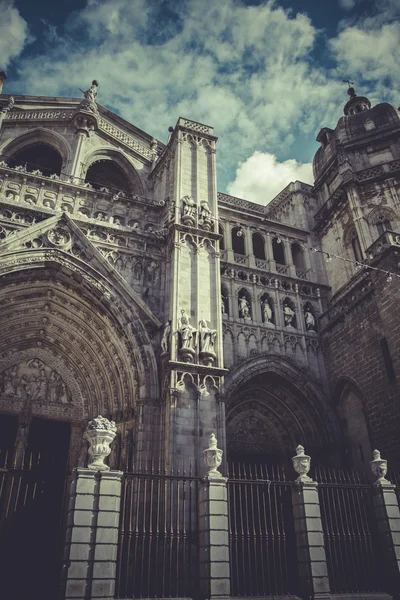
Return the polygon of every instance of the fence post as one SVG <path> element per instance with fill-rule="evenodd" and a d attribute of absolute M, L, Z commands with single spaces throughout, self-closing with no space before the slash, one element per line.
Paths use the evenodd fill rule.
<path fill-rule="evenodd" d="M 63 597 L 67 600 L 92 600 L 96 599 L 111 600 L 114 596 L 120 505 L 122 471 L 110 471 L 108 466 L 103 463 L 104 459 L 110 452 L 109 445 L 115 436 L 112 423 L 99 417 L 89 423 L 88 429 L 85 435 L 91 445 L 89 451 L 92 461 L 87 468 L 74 469 L 68 513 L 63 573 Z"/>
<path fill-rule="evenodd" d="M 393 594 L 395 598 L 399 598 L 400 582 L 400 513 L 395 488 L 397 487 L 385 478 L 387 471 L 387 460 L 381 458 L 379 450 L 374 450 L 373 455 L 373 459 L 370 463 L 373 474 L 378 477 L 374 484 L 373 503 L 378 532 L 381 543 L 381 548 L 382 565 L 387 585 L 387 591 Z"/>
<path fill-rule="evenodd" d="M 217 448 L 217 441 L 214 434 L 210 435 L 209 446 L 204 452 L 205 463 L 208 467 L 208 473 L 204 478 L 200 487 L 199 502 L 200 561 L 200 590 L 202 598 L 212 599 L 223 598 L 228 598 L 230 594 L 229 536 L 228 527 L 227 478 L 223 477 L 217 470 L 222 461 L 222 450 Z"/>
<path fill-rule="evenodd" d="M 302 597 L 313 599 L 331 599 L 327 567 L 323 533 L 318 494 L 318 483 L 314 481 L 307 475 L 310 468 L 311 457 L 304 454 L 304 447 L 299 445 L 296 449 L 296 456 L 292 458 L 294 467 L 299 476 L 296 481 L 292 494 L 298 565 L 301 593 Z"/>

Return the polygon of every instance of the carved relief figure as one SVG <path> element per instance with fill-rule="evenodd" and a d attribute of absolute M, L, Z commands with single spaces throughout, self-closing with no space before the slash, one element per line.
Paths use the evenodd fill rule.
<path fill-rule="evenodd" d="M 295 313 L 291 307 L 290 306 L 288 302 L 284 302 L 283 306 L 284 322 L 285 326 L 294 326 L 294 321 Z"/>
<path fill-rule="evenodd" d="M 316 324 L 315 319 L 309 307 L 305 308 L 304 316 L 306 328 L 307 331 L 316 331 Z"/>
<path fill-rule="evenodd" d="M 196 329 L 191 326 L 190 322 L 185 310 L 181 310 L 181 317 L 178 321 L 178 329 L 180 334 L 181 340 L 181 348 L 192 348 L 194 335 L 196 333 Z"/>
<path fill-rule="evenodd" d="M 161 342 L 161 348 L 163 353 L 169 353 L 170 351 L 171 328 L 171 322 L 167 321 L 165 325 Z"/>
<path fill-rule="evenodd" d="M 40 359 L 35 358 L 9 368 L 4 371 L 0 387 L 0 395 L 4 395 L 10 397 L 23 400 L 29 399 L 35 402 L 46 402 L 69 403 L 71 399 L 66 385 L 59 374 L 43 363 Z"/>
<path fill-rule="evenodd" d="M 187 225 L 192 225 L 195 223 L 196 209 L 196 202 L 191 196 L 187 195 L 182 198 L 182 222 Z"/>
<path fill-rule="evenodd" d="M 246 319 L 244 320 L 249 320 L 251 319 L 249 302 L 245 296 L 243 296 L 239 298 L 239 315 L 240 317 Z"/>
<path fill-rule="evenodd" d="M 212 214 L 207 201 L 201 201 L 200 203 L 199 218 L 199 225 L 203 227 L 204 229 L 209 230 L 211 229 L 214 224 L 214 220 L 212 216 Z"/>
<path fill-rule="evenodd" d="M 217 334 L 217 330 L 212 330 L 208 327 L 206 319 L 201 319 L 199 323 L 200 348 L 200 352 L 209 352 L 214 353 L 214 347 L 215 339 Z"/>
<path fill-rule="evenodd" d="M 272 309 L 270 303 L 266 297 L 261 304 L 262 312 L 262 318 L 264 323 L 272 323 L 273 321 L 273 316 Z"/>

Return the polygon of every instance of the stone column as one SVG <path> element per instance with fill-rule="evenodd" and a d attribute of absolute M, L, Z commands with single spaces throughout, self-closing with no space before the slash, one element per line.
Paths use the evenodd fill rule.
<path fill-rule="evenodd" d="M 89 452 L 92 461 L 87 468 L 79 468 L 74 470 L 68 514 L 62 583 L 64 599 L 75 600 L 84 598 L 110 600 L 114 597 L 119 521 L 122 471 L 111 471 L 102 461 L 109 453 L 109 445 L 115 436 L 114 423 L 100 417 L 89 423 L 86 437 L 91 445 Z"/>
<path fill-rule="evenodd" d="M 292 493 L 294 518 L 301 597 L 315 599 L 327 599 L 331 598 L 330 594 L 322 525 L 317 485 L 307 474 L 310 468 L 311 457 L 304 454 L 304 447 L 299 445 L 296 449 L 296 456 L 292 458 L 294 468 L 299 475 Z"/>
<path fill-rule="evenodd" d="M 374 450 L 373 454 L 374 460 L 370 462 L 371 467 L 373 474 L 379 478 L 374 482 L 373 499 L 374 510 L 377 523 L 377 528 L 381 543 L 380 553 L 381 557 L 383 574 L 387 588 L 387 591 L 391 593 L 397 598 L 400 588 L 400 513 L 394 485 L 384 477 L 387 475 L 387 461 L 381 458 L 379 450 Z"/>
<path fill-rule="evenodd" d="M 246 227 L 244 230 L 245 234 L 245 243 L 248 262 L 248 266 L 252 268 L 255 268 L 255 258 L 253 248 L 252 232 L 250 228 Z"/>
<path fill-rule="evenodd" d="M 271 236 L 270 232 L 266 232 L 266 260 L 268 261 L 269 267 L 271 273 L 276 273 L 276 263 L 274 259 L 273 249 Z"/>
<path fill-rule="evenodd" d="M 223 452 L 217 448 L 217 441 L 215 435 L 211 434 L 209 441 L 209 447 L 203 451 L 205 462 L 208 468 L 208 472 L 200 486 L 199 505 L 200 553 L 200 592 L 203 597 L 208 599 L 228 598 L 230 594 L 229 538 L 227 492 L 227 479 L 222 476 L 217 469 L 221 465 Z"/>

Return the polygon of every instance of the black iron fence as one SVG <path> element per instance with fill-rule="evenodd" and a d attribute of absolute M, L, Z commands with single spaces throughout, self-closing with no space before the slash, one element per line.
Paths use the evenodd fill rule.
<path fill-rule="evenodd" d="M 315 468 L 315 478 L 319 483 L 318 488 L 327 562 L 331 592 L 336 593 L 374 592 L 381 591 L 382 577 L 377 576 L 380 570 L 380 548 L 375 523 L 372 501 L 372 487 L 362 481 L 358 473 L 341 470 L 332 470 L 321 468 Z"/>
<path fill-rule="evenodd" d="M 123 476 L 116 584 L 116 598 L 193 597 L 198 596 L 199 580 L 199 561 L 198 496 L 200 479 L 185 473 L 169 475 L 158 471 L 151 470 L 147 472 L 127 473 Z"/>
<path fill-rule="evenodd" d="M 231 592 L 231 596 L 249 596 L 295 594 L 298 590 L 298 577 L 292 503 L 292 483 L 286 482 L 283 468 L 277 466 L 255 465 L 236 463 L 228 466 L 228 494 Z"/>

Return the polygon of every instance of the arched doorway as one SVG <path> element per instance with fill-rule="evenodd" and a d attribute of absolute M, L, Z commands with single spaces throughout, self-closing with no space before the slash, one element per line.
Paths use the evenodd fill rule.
<path fill-rule="evenodd" d="M 303 373 L 296 367 L 281 357 L 271 355 L 266 357 L 258 357 L 247 361 L 231 372 L 226 380 L 226 418 L 227 460 L 235 462 L 242 461 L 254 464 L 279 464 L 286 467 L 291 480 L 295 477 L 291 460 L 298 444 L 302 444 L 311 456 L 313 465 L 333 465 L 338 461 L 337 446 L 338 427 L 335 417 L 321 391 L 313 386 Z"/>

